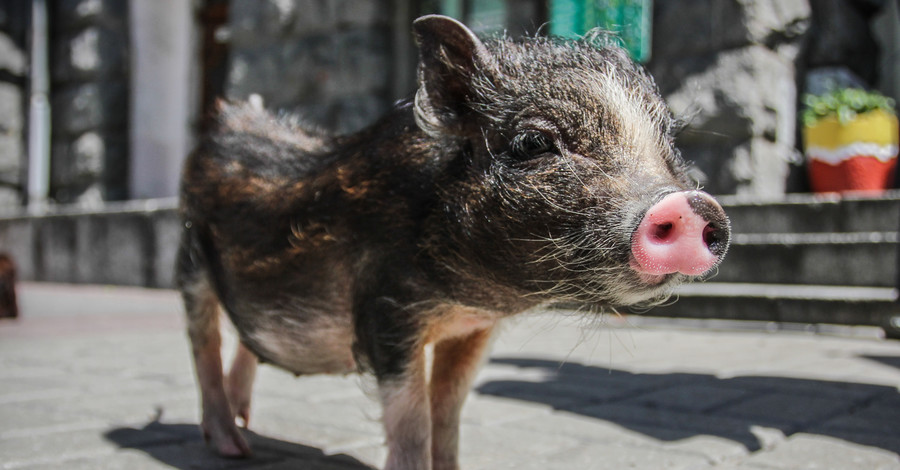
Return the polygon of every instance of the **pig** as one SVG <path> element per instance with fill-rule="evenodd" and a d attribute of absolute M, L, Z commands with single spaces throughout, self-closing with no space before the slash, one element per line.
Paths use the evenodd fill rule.
<path fill-rule="evenodd" d="M 0 253 L 0 318 L 18 318 L 18 304 L 16 294 L 16 282 L 17 278 L 16 265 L 12 257 L 6 253 Z"/>
<path fill-rule="evenodd" d="M 650 305 L 667 297 L 678 284 L 713 271 L 728 250 L 730 223 L 720 205 L 686 176 L 686 166 L 673 144 L 674 122 L 651 77 L 618 47 L 598 45 L 597 34 L 583 40 L 480 38 L 456 19 L 426 15 L 412 24 L 419 51 L 418 90 L 372 126 L 355 134 L 334 136 L 315 130 L 293 117 L 272 114 L 253 104 L 220 102 L 215 127 L 185 161 L 181 189 L 182 238 L 178 258 L 177 281 L 184 300 L 202 407 L 202 431 L 212 447 L 222 456 L 245 457 L 251 450 L 237 427 L 249 421 L 253 379 L 259 362 L 272 364 L 298 375 L 362 373 L 374 375 L 386 438 L 386 469 L 457 469 L 460 410 L 496 325 L 512 315 L 559 301 L 615 306 Z M 220 306 L 240 335 L 233 365 L 225 376 L 220 355 Z"/>

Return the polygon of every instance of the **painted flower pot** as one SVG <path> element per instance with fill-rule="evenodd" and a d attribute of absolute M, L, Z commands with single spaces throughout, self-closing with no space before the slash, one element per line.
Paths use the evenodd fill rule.
<path fill-rule="evenodd" d="M 848 122 L 842 123 L 835 117 L 830 116 L 817 120 L 814 124 L 804 126 L 803 134 L 811 186 L 814 192 L 846 192 L 850 191 L 881 192 L 892 187 L 898 152 L 898 119 L 893 114 L 880 110 L 874 110 L 859 114 Z"/>

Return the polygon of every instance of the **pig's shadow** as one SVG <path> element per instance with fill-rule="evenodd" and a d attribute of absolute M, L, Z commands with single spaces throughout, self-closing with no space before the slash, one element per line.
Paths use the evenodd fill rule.
<path fill-rule="evenodd" d="M 718 436 L 740 443 L 750 451 L 760 450 L 762 444 L 757 434 L 759 427 L 776 428 L 788 436 L 800 432 L 829 436 L 847 441 L 900 453 L 900 429 L 896 428 L 896 416 L 900 416 L 900 395 L 895 387 L 781 377 L 751 376 L 720 378 L 710 375 L 685 373 L 639 374 L 607 368 L 529 358 L 492 358 L 491 364 L 541 371 L 542 381 L 494 380 L 483 383 L 476 388 L 479 393 L 546 404 L 556 409 L 603 420 L 663 441 L 675 441 L 702 435 Z M 900 367 L 900 358 L 868 358 Z"/>
<path fill-rule="evenodd" d="M 154 421 L 139 429 L 128 427 L 115 428 L 105 433 L 104 437 L 124 449 L 136 449 L 171 467 L 185 470 L 204 469 L 234 469 L 267 467 L 273 465 L 286 468 L 300 468 L 312 470 L 373 470 L 369 466 L 352 457 L 343 454 L 333 455 L 326 455 L 319 449 L 263 436 L 244 429 L 243 434 L 248 440 L 254 452 L 252 457 L 245 459 L 228 459 L 217 456 L 207 447 L 196 424 L 166 424 Z"/>

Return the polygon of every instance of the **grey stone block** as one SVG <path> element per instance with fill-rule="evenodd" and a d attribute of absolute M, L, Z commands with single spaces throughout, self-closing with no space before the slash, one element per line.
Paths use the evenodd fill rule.
<path fill-rule="evenodd" d="M 47 216 L 0 218 L 0 250 L 9 251 L 20 265 L 20 279 L 27 280 L 162 287 L 174 287 L 174 263 L 180 235 L 180 225 L 173 201 L 166 200 L 138 207 L 112 205 L 92 212 L 73 208 L 58 208 Z"/>
<path fill-rule="evenodd" d="M 770 200 L 783 195 L 786 189 L 786 181 L 796 150 L 791 147 L 771 141 L 765 138 L 755 138 L 742 142 L 735 142 L 721 136 L 708 138 L 704 141 L 697 141 L 695 136 L 706 133 L 702 131 L 686 130 L 683 138 L 693 141 L 678 145 L 684 158 L 696 167 L 695 178 L 705 190 L 714 194 L 736 194 Z"/>
<path fill-rule="evenodd" d="M 35 264 L 35 252 L 34 247 L 35 233 L 34 226 L 29 219 L 23 218 L 4 219 L 0 225 L 0 251 L 5 251 L 11 255 L 17 265 L 17 271 L 18 279 L 26 281 L 35 280 L 37 268 Z"/>
<path fill-rule="evenodd" d="M 892 232 L 900 229 L 900 193 L 890 192 L 881 197 L 871 198 L 849 196 L 796 194 L 773 201 L 761 201 L 753 199 L 726 196 L 718 198 L 729 216 L 734 234 L 846 232 Z"/>
<path fill-rule="evenodd" d="M 53 4 L 54 17 L 57 21 L 59 29 L 72 29 L 88 25 L 100 24 L 124 26 L 127 19 L 127 8 L 128 2 L 123 2 L 119 0 L 62 0 Z"/>
<path fill-rule="evenodd" d="M 17 188 L 5 187 L 0 186 L 0 207 L 21 207 L 24 203 L 24 193 Z"/>
<path fill-rule="evenodd" d="M 795 160 L 795 104 L 797 95 L 793 65 L 790 61 L 763 46 L 753 45 L 745 47 L 651 64 L 650 68 L 674 114 L 689 125 L 677 139 L 686 159 L 694 161 L 707 178 L 704 182 L 707 189 L 715 193 L 735 193 L 769 197 L 784 194 L 789 162 Z"/>
<path fill-rule="evenodd" d="M 152 258 L 154 277 L 147 285 L 151 287 L 168 288 L 175 288 L 175 266 L 182 229 L 180 218 L 175 210 L 164 210 L 149 214 L 154 234 L 154 254 Z"/>
<path fill-rule="evenodd" d="M 840 213 L 840 203 L 838 199 L 822 199 L 806 198 L 802 201 L 776 201 L 764 203 L 755 201 L 720 198 L 732 225 L 733 233 L 738 234 L 838 232 L 843 223 Z M 885 231 L 892 230 L 877 224 L 873 225 L 859 224 L 855 231 Z M 900 215 L 900 205 L 896 209 Z"/>
<path fill-rule="evenodd" d="M 896 284 L 897 239 L 894 233 L 877 233 L 828 234 L 777 234 L 756 236 L 736 234 L 726 257 L 713 280 L 717 282 L 735 282 L 800 284 L 891 287 Z"/>
<path fill-rule="evenodd" d="M 704 0 L 692 2 L 659 2 L 654 5 L 654 58 L 648 66 L 676 116 L 689 125 L 678 139 L 689 159 L 697 161 L 699 169 L 707 174 L 706 187 L 717 193 L 744 193 L 770 197 L 784 193 L 788 172 L 787 162 L 795 160 L 796 81 L 794 63 L 800 51 L 799 44 L 809 25 L 810 8 L 807 2 L 796 0 L 781 2 L 770 0 L 759 2 L 715 1 Z"/>
<path fill-rule="evenodd" d="M 23 92 L 19 86 L 10 83 L 0 82 L 0 132 L 8 135 L 13 134 L 20 134 L 24 128 L 24 124 L 25 116 L 23 108 L 24 101 Z"/>
<path fill-rule="evenodd" d="M 152 241 L 153 231 L 148 219 L 142 214 L 123 214 L 109 219 L 107 243 L 103 245 L 109 248 L 109 262 L 105 271 L 110 283 L 138 286 L 148 286 L 153 277 Z"/>
<path fill-rule="evenodd" d="M 92 181 L 97 179 L 102 170 L 106 149 L 106 142 L 97 132 L 86 132 L 73 141 L 65 140 L 58 140 L 54 142 L 52 160 L 52 172 L 51 177 L 53 186 L 67 186 L 83 180 Z"/>
<path fill-rule="evenodd" d="M 125 77 L 128 73 L 128 41 L 127 30 L 114 30 L 99 26 L 91 26 L 77 31 L 53 43 L 52 72 L 54 80 L 61 82 L 68 82 L 106 77 Z"/>
<path fill-rule="evenodd" d="M 677 117 L 687 118 L 692 130 L 723 135 L 734 141 L 741 141 L 754 136 L 768 136 L 772 140 L 793 142 L 794 105 L 796 98 L 796 88 L 792 64 L 774 52 L 761 46 L 751 46 L 743 48 L 731 50 L 652 68 L 667 100 Z M 791 120 L 791 126 L 787 127 L 783 120 Z M 787 115 L 778 115 L 783 110 Z"/>
<path fill-rule="evenodd" d="M 16 43 L 10 35 L 0 31 L 0 71 L 5 72 L 17 77 L 24 77 L 27 72 L 27 56 L 24 47 L 20 44 Z"/>
<path fill-rule="evenodd" d="M 24 145 L 21 135 L 0 134 L 0 182 L 11 184 L 19 185 L 19 180 L 24 168 L 24 162 L 25 158 Z"/>
<path fill-rule="evenodd" d="M 145 220 L 140 214 L 118 214 L 113 216 L 95 215 L 80 216 L 75 219 L 77 224 L 76 271 L 74 282 L 90 284 L 111 284 L 141 286 L 146 285 L 150 274 L 148 270 L 149 255 L 152 232 Z"/>
<path fill-rule="evenodd" d="M 654 55 L 668 60 L 672 57 L 701 54 L 755 44 L 773 45 L 778 42 L 795 40 L 809 28 L 810 7 L 806 1 L 793 0 L 787 1 L 769 0 L 753 2 L 702 0 L 689 2 L 654 2 Z"/>
<path fill-rule="evenodd" d="M 76 278 L 77 246 L 77 232 L 75 220 L 64 217 L 50 217 L 40 220 L 36 225 L 36 252 L 39 257 L 36 261 L 36 273 L 39 279 L 51 282 L 74 282 Z"/>
<path fill-rule="evenodd" d="M 734 283 L 711 283 L 691 286 L 689 291 L 683 290 L 678 291 L 677 301 L 668 305 L 653 308 L 648 314 L 656 316 L 668 316 L 682 318 L 710 318 L 784 323 L 854 325 L 881 326 L 888 316 L 896 315 L 896 295 L 891 288 L 852 288 L 832 286 L 786 286 L 774 284 Z M 861 289 L 863 294 L 856 294 L 847 290 Z"/>
<path fill-rule="evenodd" d="M 88 283 L 96 283 L 105 284 L 109 282 L 101 274 L 109 262 L 109 251 L 116 248 L 107 245 L 108 241 L 106 220 L 99 215 L 87 215 L 72 219 L 76 226 L 76 246 L 74 254 L 77 260 L 75 264 L 75 275 L 71 282 Z"/>
<path fill-rule="evenodd" d="M 68 87 L 54 94 L 52 101 L 54 111 L 53 116 L 53 127 L 55 135 L 62 134 L 70 135 L 83 133 L 92 130 L 103 128 L 123 128 L 127 122 L 128 96 L 126 84 L 122 81 L 109 81 L 107 82 L 89 82 Z"/>
<path fill-rule="evenodd" d="M 92 187 L 96 187 L 100 198 L 107 201 L 125 199 L 128 193 L 127 188 L 128 182 L 127 165 L 128 151 L 127 138 L 124 131 L 88 131 L 73 139 L 56 139 L 51 157 L 51 191 L 57 202 L 66 203 L 78 201 Z"/>
<path fill-rule="evenodd" d="M 53 142 L 51 146 L 51 197 L 62 203 L 91 200 L 98 201 L 123 198 L 127 195 L 127 174 L 124 170 L 127 162 L 128 95 L 128 3 L 114 0 L 64 0 L 49 4 L 51 35 L 51 72 L 53 83 L 51 97 Z M 107 141 L 106 131 L 119 130 L 119 135 Z"/>

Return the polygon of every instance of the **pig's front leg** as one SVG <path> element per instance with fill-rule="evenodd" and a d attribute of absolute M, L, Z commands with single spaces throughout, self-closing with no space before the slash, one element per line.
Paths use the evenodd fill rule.
<path fill-rule="evenodd" d="M 388 450 L 385 470 L 431 470 L 431 421 L 424 349 L 428 312 L 418 310 L 410 306 L 417 304 L 408 293 L 386 295 L 387 292 L 397 292 L 386 281 L 394 276 L 375 276 L 385 284 L 374 282 L 363 285 L 376 294 L 361 292 L 354 305 L 357 353 L 374 373 L 377 380 L 383 411 L 383 422 Z"/>
<path fill-rule="evenodd" d="M 430 393 L 432 424 L 432 448 L 433 470 L 459 470 L 458 459 L 460 413 L 464 402 L 490 340 L 492 327 L 470 333 L 465 336 L 448 338 L 435 344 L 430 384 Z"/>
<path fill-rule="evenodd" d="M 383 419 L 388 449 L 388 457 L 384 470 L 431 470 L 431 420 L 423 358 L 419 355 L 410 365 L 403 376 L 379 380 L 379 388 L 383 409 Z"/>

